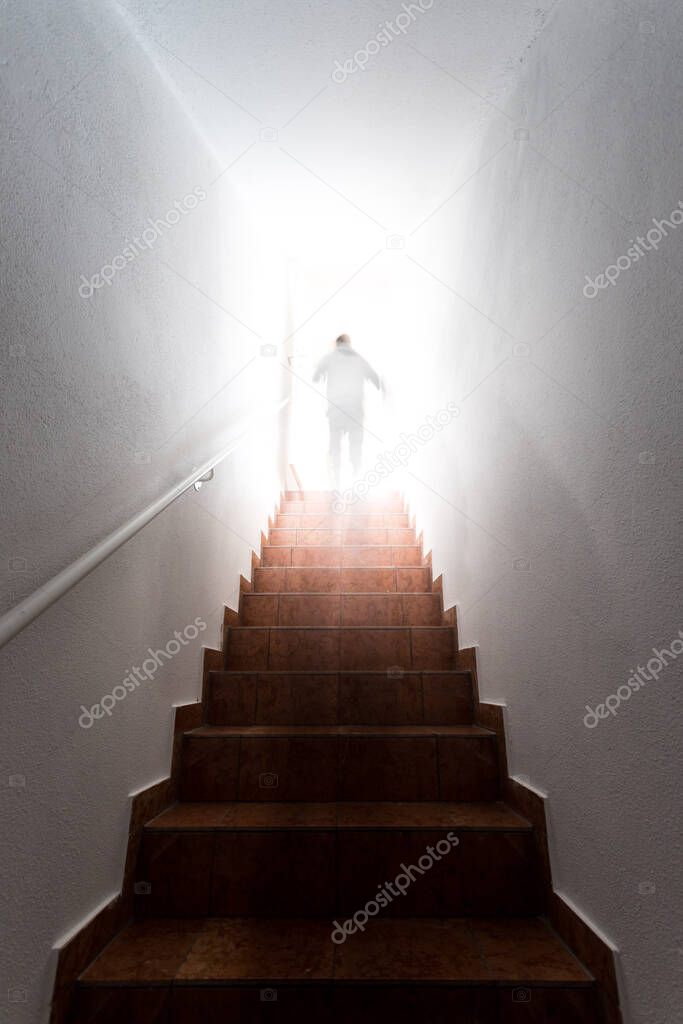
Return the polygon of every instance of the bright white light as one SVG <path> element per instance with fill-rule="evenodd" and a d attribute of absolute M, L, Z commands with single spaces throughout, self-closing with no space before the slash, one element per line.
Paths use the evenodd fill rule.
<path fill-rule="evenodd" d="M 424 357 L 423 341 L 420 335 L 425 329 L 417 308 L 416 268 L 390 250 L 383 249 L 363 271 L 295 333 L 291 340 L 292 350 L 293 393 L 290 459 L 296 466 L 306 487 L 323 488 L 331 486 L 327 466 L 328 429 L 325 385 L 312 383 L 315 366 L 323 356 L 334 348 L 335 338 L 341 333 L 349 333 L 354 348 L 367 359 L 382 379 L 384 387 L 380 395 L 372 385 L 366 384 L 365 425 L 363 452 L 363 472 L 372 467 L 384 451 L 395 447 L 401 430 L 408 430 L 419 417 L 420 388 L 411 386 L 420 372 Z M 402 474 L 397 471 L 376 488 L 377 492 L 400 489 Z M 305 306 L 307 298 L 305 281 L 299 282 L 300 294 L 292 296 L 296 306 Z M 352 484 L 352 475 L 346 454 L 342 483 L 345 488 Z M 417 409 L 410 408 L 405 396 L 414 396 Z M 404 395 L 401 404 L 397 402 L 397 395 Z"/>

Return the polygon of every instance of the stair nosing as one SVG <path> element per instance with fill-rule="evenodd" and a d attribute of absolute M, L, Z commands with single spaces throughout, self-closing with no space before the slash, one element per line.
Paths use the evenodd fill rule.
<path fill-rule="evenodd" d="M 366 544 L 354 543 L 350 544 L 308 545 L 295 543 L 289 544 L 273 545 L 266 542 L 262 547 L 275 548 L 300 547 L 305 548 L 335 549 L 343 547 L 354 548 L 385 548 L 389 549 L 398 548 L 421 548 L 420 543 L 410 544 L 388 544 L 374 543 Z M 394 563 L 387 567 L 401 568 L 405 568 Z M 362 568 L 377 568 L 374 566 L 356 566 Z"/>
<path fill-rule="evenodd" d="M 448 624 L 434 625 L 411 625 L 389 626 L 380 625 L 376 626 L 339 625 L 331 626 L 318 625 L 298 626 L 263 625 L 264 626 L 249 626 L 240 624 L 228 627 L 231 629 L 258 629 L 299 630 L 306 629 L 319 630 L 323 629 L 328 630 L 364 630 L 371 631 L 384 630 L 382 631 L 395 630 L 418 629 L 425 630 L 451 630 L 456 627 Z"/>
<path fill-rule="evenodd" d="M 274 515 L 281 516 L 324 516 L 322 515 L 336 516 L 343 522 L 345 517 L 358 516 L 372 517 L 397 516 L 405 516 L 409 514 L 405 511 L 383 511 L 363 512 L 335 513 L 331 511 L 319 512 L 308 512 L 304 511 L 292 512 L 287 512 L 277 511 Z M 354 529 L 359 527 L 350 527 Z"/>
<path fill-rule="evenodd" d="M 387 669 L 324 669 L 320 670 L 308 669 L 215 669 L 209 671 L 209 675 L 300 675 L 319 676 L 323 675 L 334 676 L 339 674 L 364 676 L 368 675 L 387 676 Z M 402 676 L 431 674 L 436 675 L 453 674 L 472 675 L 472 669 L 415 669 L 411 668 L 402 670 Z M 270 628 L 268 627 L 245 627 L 249 628 Z"/>
<path fill-rule="evenodd" d="M 246 726 L 204 725 L 183 731 L 183 735 L 209 739 L 228 737 L 238 737 L 279 738 L 289 736 L 323 736 L 342 737 L 349 736 L 391 738 L 416 738 L 438 736 L 461 736 L 465 738 L 496 737 L 496 733 L 492 730 L 474 723 L 458 725 L 433 725 L 432 724 L 407 725 L 403 724 L 387 726 L 363 725 L 290 725 L 270 726 L 256 725 Z M 273 733 L 263 730 L 279 730 Z"/>
<path fill-rule="evenodd" d="M 342 597 L 346 596 L 361 597 L 375 597 L 418 596 L 441 597 L 437 591 L 337 591 L 333 592 L 325 591 L 306 591 L 270 591 L 266 592 L 248 591 L 243 592 L 243 598 L 258 597 L 286 596 L 305 597 Z"/>
<path fill-rule="evenodd" d="M 325 570 L 385 570 L 408 570 L 412 569 L 429 571 L 430 567 L 425 565 L 413 566 L 415 565 L 396 565 L 395 563 L 384 565 L 352 565 L 348 566 L 306 565 L 297 565 L 267 566 L 261 565 L 254 568 L 256 572 L 284 569 Z M 287 545 L 266 545 L 267 547 L 286 550 Z M 323 549 L 336 546 L 311 546 L 312 549 Z M 299 545 L 291 545 L 295 547 L 302 547 Z M 308 593 L 308 591 L 303 591 L 300 593 Z M 352 545 L 355 547 L 359 545 Z"/>

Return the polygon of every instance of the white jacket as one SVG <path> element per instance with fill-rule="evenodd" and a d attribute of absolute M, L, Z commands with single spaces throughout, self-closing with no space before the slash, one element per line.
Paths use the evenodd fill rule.
<path fill-rule="evenodd" d="M 350 416 L 357 420 L 363 420 L 364 386 L 366 379 L 380 389 L 381 385 L 379 376 L 366 360 L 351 348 L 338 346 L 334 351 L 325 356 L 318 365 L 313 376 L 314 383 L 326 377 L 327 386 L 328 414 L 330 418 Z"/>

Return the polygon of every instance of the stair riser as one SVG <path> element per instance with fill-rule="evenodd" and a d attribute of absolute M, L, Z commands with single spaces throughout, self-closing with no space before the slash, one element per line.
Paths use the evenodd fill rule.
<path fill-rule="evenodd" d="M 369 801 L 486 801 L 498 799 L 499 791 L 496 741 L 494 736 L 401 736 L 213 737 L 188 734 L 184 739 L 181 797 L 182 801 L 286 801 L 290 802 Z"/>
<path fill-rule="evenodd" d="M 346 515 L 355 514 L 385 514 L 389 515 L 405 513 L 405 506 L 403 500 L 397 499 L 395 500 L 357 502 L 348 507 L 348 511 L 342 512 L 335 512 L 331 500 L 282 500 L 278 513 L 285 514 L 342 514 Z"/>
<path fill-rule="evenodd" d="M 283 501 L 325 502 L 329 505 L 338 499 L 339 491 L 302 490 L 294 491 L 290 490 L 283 493 Z M 354 505 L 361 505 L 384 506 L 402 501 L 400 494 L 393 490 L 382 494 L 381 497 L 360 499 Z"/>
<path fill-rule="evenodd" d="M 329 594 L 275 595 L 243 594 L 240 610 L 240 621 L 245 626 L 274 626 L 293 627 L 320 626 L 324 627 L 345 626 L 389 627 L 396 626 L 442 626 L 441 596 L 437 594 L 397 594 L 368 595 L 354 594 L 335 595 Z"/>
<path fill-rule="evenodd" d="M 263 566 L 324 567 L 421 567 L 423 563 L 422 549 L 415 544 L 400 546 L 369 545 L 365 546 L 292 546 L 264 545 L 261 554 Z"/>
<path fill-rule="evenodd" d="M 275 529 L 270 530 L 268 540 L 270 546 L 358 546 L 373 545 L 377 546 L 412 545 L 417 543 L 414 529 L 387 529 L 383 528 L 334 530 L 330 529 Z"/>
<path fill-rule="evenodd" d="M 225 668 L 229 670 L 264 671 L 338 671 L 435 670 L 454 670 L 457 651 L 455 632 L 451 627 L 375 629 L 352 628 L 236 628 L 229 629 L 226 636 Z"/>
<path fill-rule="evenodd" d="M 323 567 L 303 568 L 272 567 L 255 569 L 253 575 L 253 593 L 360 593 L 364 594 L 379 593 L 430 593 L 432 589 L 430 568 L 329 568 Z"/>
<path fill-rule="evenodd" d="M 337 514 L 328 512 L 308 513 L 276 513 L 275 528 L 286 529 L 297 529 L 354 530 L 377 529 L 408 529 L 410 526 L 408 514 L 404 512 L 384 513 L 357 513 Z"/>
<path fill-rule="evenodd" d="M 416 869 L 400 879 L 406 894 L 398 892 L 381 912 L 383 916 L 487 916 L 494 913 L 510 916 L 533 916 L 543 911 L 537 882 L 535 848 L 531 832 L 466 831 L 450 832 L 460 840 L 449 852 L 440 853 L 448 848 L 447 830 L 277 830 L 253 831 L 145 832 L 136 878 L 151 885 L 151 891 L 137 897 L 136 908 L 141 915 L 157 917 L 250 916 L 273 917 L 350 917 L 372 899 L 380 886 L 395 879 L 404 865 Z M 436 853 L 431 868 L 427 859 L 423 875 L 418 872 L 429 847 Z"/>
<path fill-rule="evenodd" d="M 597 1008 L 597 994 L 594 987 L 529 986 L 529 1003 L 517 1001 L 518 985 L 397 985 L 309 984 L 296 985 L 267 977 L 253 985 L 186 985 L 176 982 L 153 988 L 133 985 L 88 987 L 79 985 L 72 1019 L 82 1024 L 186 1024 L 233 1024 L 303 1024 L 326 1021 L 330 1024 L 375 1024 L 385 1020 L 397 1024 L 563 1024 L 597 1024 L 603 1020 Z"/>
<path fill-rule="evenodd" d="M 473 720 L 472 682 L 469 673 L 406 673 L 398 677 L 383 673 L 353 674 L 298 674 L 216 673 L 209 676 L 208 722 L 214 725 L 439 725 L 471 724 Z"/>

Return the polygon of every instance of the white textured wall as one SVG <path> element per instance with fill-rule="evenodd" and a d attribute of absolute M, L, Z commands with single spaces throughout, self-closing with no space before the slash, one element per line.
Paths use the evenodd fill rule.
<path fill-rule="evenodd" d="M 679 3 L 659 3 L 649 15 L 615 4 L 559 4 L 541 35 L 523 57 L 517 86 L 499 101 L 509 118 L 495 113 L 472 163 L 482 167 L 414 237 L 411 254 L 436 276 L 423 300 L 426 359 L 402 391 L 407 403 L 411 386 L 418 406 L 437 409 L 447 397 L 460 402 L 460 420 L 417 455 L 410 468 L 430 487 L 408 478 L 409 497 L 434 553 L 435 573 L 444 572 L 447 603 L 459 604 L 462 643 L 479 643 L 482 697 L 507 703 L 512 772 L 548 793 L 554 884 L 619 947 L 627 1022 L 669 1024 L 680 1017 L 683 952 L 681 940 L 681 656 L 593 730 L 584 727 L 585 704 L 596 707 L 683 629 L 680 599 L 680 409 L 683 225 L 590 301 L 582 293 L 585 282 L 627 253 L 630 242 L 683 202 L 680 174 L 683 18 Z M 528 142 L 514 139 L 517 126 L 530 129 Z"/>
<path fill-rule="evenodd" d="M 3 472 L 0 557 L 4 611 L 229 442 L 242 420 L 281 396 L 278 360 L 260 355 L 260 345 L 283 337 L 286 302 L 279 273 L 226 176 L 211 184 L 257 130 L 228 100 L 216 95 L 202 107 L 201 84 L 182 81 L 183 67 L 159 48 L 152 54 L 118 4 L 34 2 L 4 4 L 0 78 L 3 84 L 2 141 Z M 201 644 L 217 646 L 223 604 L 236 604 L 239 572 L 249 573 L 250 557 L 280 489 L 275 422 L 266 422 L 201 492 L 187 494 L 0 652 L 1 696 L 0 743 L 1 857 L 3 866 L 0 1019 L 16 1024 L 45 1020 L 52 988 L 53 944 L 120 889 L 132 793 L 168 775 L 174 704 L 195 700 L 200 694 Z M 198 616 L 208 624 L 199 637 L 87 731 L 78 726 L 80 707 L 101 701 L 152 648 L 162 648 Z M 147 226 L 198 187 L 207 197 L 88 300 L 78 294 L 81 273 L 89 278 Z M 225 128 L 220 146 L 209 145 L 204 126 L 211 111 Z"/>

